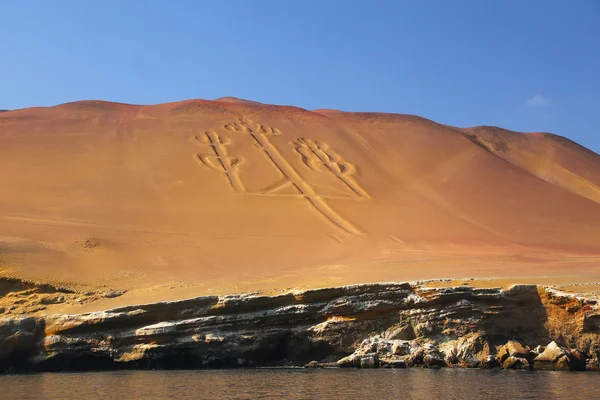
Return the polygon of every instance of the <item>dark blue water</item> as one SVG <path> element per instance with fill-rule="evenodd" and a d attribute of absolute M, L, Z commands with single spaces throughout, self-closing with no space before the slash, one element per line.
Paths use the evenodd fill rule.
<path fill-rule="evenodd" d="M 414 369 L 396 370 L 383 369 L 373 370 L 354 370 L 261 369 L 255 370 L 149 371 L 133 371 L 78 373 L 54 373 L 0 376 L 0 399 L 90 399 L 149 400 L 154 399 L 391 399 L 600 399 L 600 373 L 592 373 L 523 371 L 443 369 L 439 370 Z"/>

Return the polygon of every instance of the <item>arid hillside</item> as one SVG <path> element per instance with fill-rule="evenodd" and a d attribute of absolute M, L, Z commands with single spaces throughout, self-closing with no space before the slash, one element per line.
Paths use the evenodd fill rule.
<path fill-rule="evenodd" d="M 412 115 L 315 111 L 224 98 L 216 101 L 194 100 L 149 106 L 87 101 L 0 113 L 0 274 L 35 281 L 123 289 L 168 288 L 175 298 L 194 293 L 279 290 L 290 288 L 451 277 L 547 277 L 600 282 L 600 156 L 562 137 L 543 133 L 525 134 L 490 127 L 454 128 Z"/>

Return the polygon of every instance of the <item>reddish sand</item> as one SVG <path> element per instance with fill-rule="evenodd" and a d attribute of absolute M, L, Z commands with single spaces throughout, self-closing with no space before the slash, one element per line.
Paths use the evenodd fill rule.
<path fill-rule="evenodd" d="M 336 112 L 332 110 L 309 111 L 226 98 L 218 101 L 195 100 L 151 106 L 138 106 L 89 100 L 49 107 L 0 112 L 0 274 L 83 287 L 107 287 L 143 291 L 158 287 L 180 294 L 165 297 L 252 290 L 277 291 L 292 287 L 309 287 L 377 281 L 397 281 L 449 277 L 498 277 L 600 282 L 600 156 L 564 138 L 548 134 L 524 134 L 488 127 L 457 129 L 411 115 Z"/>

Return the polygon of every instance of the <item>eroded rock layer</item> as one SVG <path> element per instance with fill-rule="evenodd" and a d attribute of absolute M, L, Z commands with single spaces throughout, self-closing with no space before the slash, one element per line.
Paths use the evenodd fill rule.
<path fill-rule="evenodd" d="M 35 317 L 20 316 L 0 319 L 0 372 L 137 368 L 175 368 L 293 366 L 390 367 L 422 366 L 429 367 L 488 367 L 552 369 L 597 369 L 600 349 L 600 308 L 596 300 L 567 294 L 546 287 L 517 285 L 505 290 L 496 288 L 478 289 L 469 287 L 431 288 L 419 284 L 392 283 L 359 285 L 294 292 L 271 297 L 254 294 L 200 297 L 186 300 L 129 306 L 105 311 L 72 315 L 58 314 Z"/>

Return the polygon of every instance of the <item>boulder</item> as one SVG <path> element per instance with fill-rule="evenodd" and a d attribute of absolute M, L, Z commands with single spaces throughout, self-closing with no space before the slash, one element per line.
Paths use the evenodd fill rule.
<path fill-rule="evenodd" d="M 406 355 L 410 353 L 410 347 L 408 343 L 409 342 L 399 341 L 394 341 L 391 352 L 395 356 L 402 356 Z"/>
<path fill-rule="evenodd" d="M 478 332 L 474 332 L 466 335 L 453 342 L 443 344 L 439 347 L 447 354 L 446 359 L 447 364 L 471 368 L 478 367 L 483 363 L 487 363 L 488 358 L 495 353 L 495 348 L 490 345 L 486 336 Z"/>
<path fill-rule="evenodd" d="M 527 358 L 510 356 L 510 357 L 506 358 L 502 364 L 502 368 L 505 369 L 530 369 L 530 363 L 525 359 Z"/>
<path fill-rule="evenodd" d="M 505 345 L 499 347 L 497 354 L 497 358 L 499 363 L 503 365 L 506 360 L 511 357 L 527 359 L 529 356 L 529 349 L 525 347 L 522 343 L 513 340 L 509 340 Z"/>
<path fill-rule="evenodd" d="M 586 366 L 586 360 L 585 355 L 575 350 L 570 350 L 557 344 L 556 342 L 552 341 L 545 349 L 543 352 L 534 359 L 534 368 L 541 370 L 585 370 Z"/>
<path fill-rule="evenodd" d="M 352 368 L 350 367 L 359 368 L 377 368 L 380 366 L 380 362 L 379 357 L 377 353 L 370 353 L 372 354 L 358 355 L 354 354 L 343 358 L 336 362 L 336 366 L 343 368 Z"/>
<path fill-rule="evenodd" d="M 392 353 L 393 349 L 393 342 L 386 340 L 379 340 L 376 347 L 374 351 L 369 351 L 371 352 L 375 352 L 383 356 L 389 355 Z"/>
<path fill-rule="evenodd" d="M 566 349 L 558 345 L 556 342 L 552 341 L 545 349 L 543 352 L 534 359 L 534 368 L 542 370 L 568 370 L 569 368 L 568 358 L 567 354 Z"/>
<path fill-rule="evenodd" d="M 392 368 L 405 368 L 407 367 L 406 362 L 403 358 L 402 360 L 396 360 L 388 362 L 387 367 Z"/>
<path fill-rule="evenodd" d="M 416 338 L 416 335 L 413 326 L 409 323 L 405 323 L 407 324 L 402 324 L 390 329 L 386 332 L 386 338 L 391 340 L 395 339 L 404 340 L 412 340 Z"/>
<path fill-rule="evenodd" d="M 445 361 L 442 355 L 426 354 L 423 358 L 423 365 L 427 368 L 436 368 L 445 367 L 447 366 Z"/>
<path fill-rule="evenodd" d="M 371 354 L 360 357 L 360 360 L 359 364 L 360 368 L 377 368 L 380 366 L 378 354 L 376 353 L 372 353 L 374 354 Z"/>
<path fill-rule="evenodd" d="M 320 366 L 320 364 L 316 361 L 312 361 L 304 365 L 304 368 L 319 368 Z"/>
<path fill-rule="evenodd" d="M 337 366 L 341 368 L 347 368 L 358 367 L 359 365 L 359 357 L 352 355 L 345 357 L 337 361 Z"/>
<path fill-rule="evenodd" d="M 423 347 L 424 354 L 423 359 L 423 365 L 428 368 L 436 368 L 443 367 L 447 366 L 445 359 L 446 357 L 444 353 L 440 351 L 438 347 L 430 343 L 426 343 Z"/>
<path fill-rule="evenodd" d="M 423 348 L 419 348 L 415 349 L 411 349 L 411 354 L 405 358 L 406 365 L 407 367 L 411 367 L 423 364 L 423 360 L 425 355 L 425 352 Z"/>

